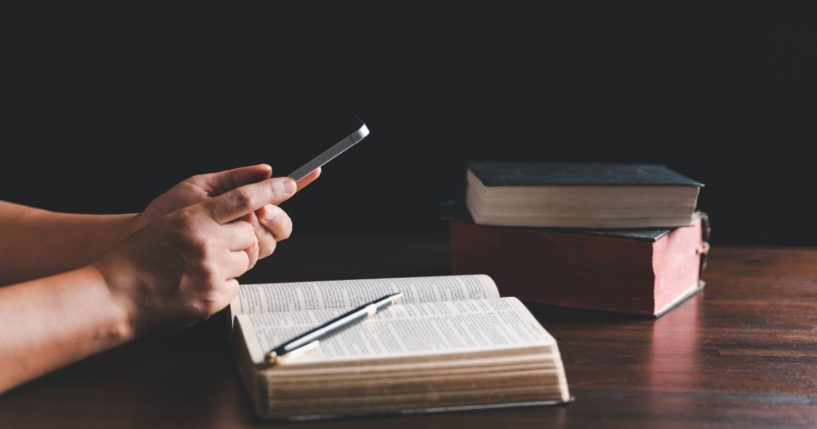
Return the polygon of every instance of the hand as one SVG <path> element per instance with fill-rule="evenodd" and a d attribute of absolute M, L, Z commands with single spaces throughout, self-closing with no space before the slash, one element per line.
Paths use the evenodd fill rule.
<path fill-rule="evenodd" d="M 220 172 L 193 176 L 176 185 L 152 201 L 143 212 L 133 219 L 128 229 L 128 233 L 134 232 L 162 216 L 215 197 L 238 187 L 270 178 L 272 174 L 272 168 L 264 163 Z M 252 213 L 248 213 L 240 219 L 253 225 L 258 243 L 257 247 L 247 249 L 253 267 L 258 259 L 266 257 L 273 253 L 278 241 L 288 238 L 287 230 L 291 230 L 291 221 L 284 211 L 275 205 L 269 204 Z M 297 183 L 299 191 L 320 177 L 322 169 L 318 168 Z"/>
<path fill-rule="evenodd" d="M 256 231 L 249 222 L 235 220 L 269 205 L 278 205 L 296 193 L 296 183 L 288 178 L 274 178 L 238 187 L 230 191 L 158 218 L 126 239 L 94 264 L 103 276 L 112 294 L 125 306 L 131 328 L 137 335 L 159 326 L 184 326 L 209 316 L 227 306 L 238 292 L 237 278 L 252 267 L 251 258 L 246 249 L 257 246 Z M 272 232 L 289 236 L 290 229 Z"/>

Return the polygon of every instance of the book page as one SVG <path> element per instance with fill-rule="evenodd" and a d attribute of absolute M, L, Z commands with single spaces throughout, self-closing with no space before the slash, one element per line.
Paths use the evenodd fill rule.
<path fill-rule="evenodd" d="M 395 292 L 403 292 L 400 303 L 415 303 L 492 298 L 500 297 L 496 285 L 490 277 L 483 275 L 463 275 L 459 276 L 440 276 L 310 282 L 241 285 L 239 293 L 231 305 L 233 314 L 241 314 L 275 312 L 290 312 L 321 309 L 352 309 L 376 299 Z"/>
<path fill-rule="evenodd" d="M 394 358 L 521 348 L 554 345 L 555 341 L 516 297 L 457 301 L 444 301 L 394 305 L 367 320 L 321 342 L 319 348 L 287 365 L 369 359 Z M 262 362 L 265 353 L 299 334 L 341 314 L 343 310 L 312 310 L 314 311 L 246 314 L 237 317 L 252 358 L 257 363 Z"/>

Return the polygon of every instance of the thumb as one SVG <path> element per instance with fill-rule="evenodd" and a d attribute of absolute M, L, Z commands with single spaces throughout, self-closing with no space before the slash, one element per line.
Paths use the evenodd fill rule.
<path fill-rule="evenodd" d="M 278 177 L 238 187 L 200 204 L 217 223 L 224 224 L 259 209 L 267 204 L 279 204 L 293 195 L 297 189 L 297 185 L 293 179 L 286 177 Z"/>
<path fill-rule="evenodd" d="M 257 164 L 213 173 L 197 175 L 192 179 L 195 184 L 207 190 L 211 196 L 219 195 L 238 187 L 270 178 L 272 174 L 272 168 L 266 164 Z"/>

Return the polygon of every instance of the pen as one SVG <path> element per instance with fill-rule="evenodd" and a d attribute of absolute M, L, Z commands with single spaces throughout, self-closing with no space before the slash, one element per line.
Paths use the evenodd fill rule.
<path fill-rule="evenodd" d="M 266 362 L 271 365 L 282 364 L 288 360 L 301 355 L 317 347 L 320 341 L 340 332 L 374 315 L 380 311 L 395 303 L 398 298 L 403 295 L 401 291 L 380 298 L 345 313 L 323 324 L 287 341 L 268 352 L 265 357 Z"/>

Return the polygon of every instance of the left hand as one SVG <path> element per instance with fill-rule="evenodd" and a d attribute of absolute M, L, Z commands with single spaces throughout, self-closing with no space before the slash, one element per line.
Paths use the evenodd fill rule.
<path fill-rule="evenodd" d="M 213 173 L 196 175 L 183 181 L 153 200 L 144 211 L 135 217 L 127 229 L 129 234 L 134 232 L 162 216 L 215 197 L 238 187 L 271 178 L 273 169 L 266 163 Z M 277 241 L 286 240 L 291 230 L 291 221 L 286 213 L 276 205 L 268 204 L 263 207 L 236 220 L 243 220 L 251 224 L 255 231 L 258 245 L 248 250 L 250 258 L 250 267 L 254 266 L 258 259 L 267 257 L 274 251 Z M 297 183 L 299 191 L 307 186 L 320 176 L 322 170 L 318 168 Z"/>

